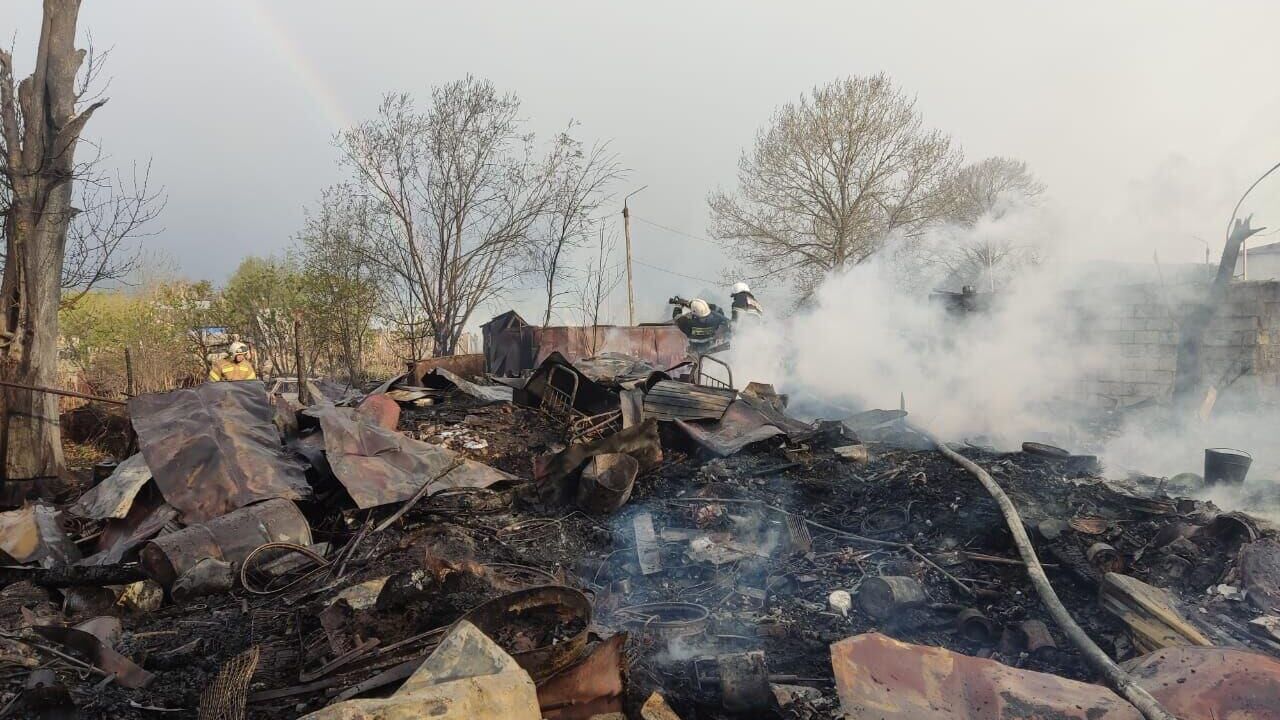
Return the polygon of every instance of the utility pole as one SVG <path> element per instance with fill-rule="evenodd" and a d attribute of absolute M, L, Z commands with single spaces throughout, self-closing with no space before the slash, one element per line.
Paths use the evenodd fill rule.
<path fill-rule="evenodd" d="M 622 212 L 624 220 L 624 228 L 626 255 L 626 267 L 629 311 L 629 326 L 636 326 L 632 261 L 632 255 L 629 208 L 627 202 L 629 198 L 645 189 L 647 185 L 630 193 L 624 197 L 624 206 Z"/>

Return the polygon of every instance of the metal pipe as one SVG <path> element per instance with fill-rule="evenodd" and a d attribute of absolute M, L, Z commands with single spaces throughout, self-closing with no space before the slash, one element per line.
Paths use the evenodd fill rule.
<path fill-rule="evenodd" d="M 111 399 L 68 390 L 64 390 L 40 386 L 30 385 L 6 381 L 0 381 L 0 386 L 9 387 L 31 391 L 84 399 L 94 401 L 124 406 L 128 404 L 126 401 Z"/>

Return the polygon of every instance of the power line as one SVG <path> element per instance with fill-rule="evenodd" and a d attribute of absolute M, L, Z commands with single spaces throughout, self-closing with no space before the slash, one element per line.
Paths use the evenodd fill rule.
<path fill-rule="evenodd" d="M 638 260 L 633 258 L 634 263 L 665 273 L 687 279 L 708 283 L 716 287 L 729 287 L 717 280 L 713 280 L 684 274 Z"/>
<path fill-rule="evenodd" d="M 718 246 L 722 245 L 717 241 L 700 236 L 688 233 L 677 229 L 648 220 L 633 214 L 632 217 L 639 221 L 651 226 L 659 228 L 688 238 L 697 240 Z"/>

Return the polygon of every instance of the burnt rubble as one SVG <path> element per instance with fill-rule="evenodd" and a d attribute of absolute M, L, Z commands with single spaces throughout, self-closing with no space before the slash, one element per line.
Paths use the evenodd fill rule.
<path fill-rule="evenodd" d="M 129 408 L 142 450 L 70 497 L 0 513 L 0 546 L 9 557 L 0 577 L 0 704 L 14 717 L 154 718 L 437 717 L 816 718 L 1141 717 L 1110 690 L 1052 618 L 1032 584 L 1001 510 L 970 473 L 934 448 L 901 411 L 872 411 L 838 421 L 803 422 L 788 414 L 786 398 L 765 384 L 734 382 L 729 367 L 698 364 L 659 371 L 637 359 L 616 355 L 573 361 L 552 353 L 526 378 L 490 378 L 442 362 L 357 396 L 297 410 L 267 403 L 261 383 L 220 383 L 136 399 Z M 1030 442 L 1019 452 L 950 446 L 987 471 L 1011 499 L 1060 600 L 1088 636 L 1177 717 L 1269 718 L 1280 705 L 1280 542 L 1266 521 L 1164 493 L 1164 485 L 1117 486 L 1100 478 L 1097 459 Z"/>

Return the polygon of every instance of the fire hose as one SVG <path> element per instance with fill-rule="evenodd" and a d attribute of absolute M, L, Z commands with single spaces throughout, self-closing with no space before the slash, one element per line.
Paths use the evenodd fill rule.
<path fill-rule="evenodd" d="M 1131 704 L 1148 720 L 1178 720 L 1098 647 L 1073 618 L 1058 598 L 1041 565 L 1015 506 L 991 475 L 974 462 L 956 452 L 928 433 L 921 431 L 942 454 L 974 475 L 997 503 L 1000 508 L 1023 560 L 1032 583 L 1052 618 L 1089 664 L 1104 677 L 1112 689 Z"/>

